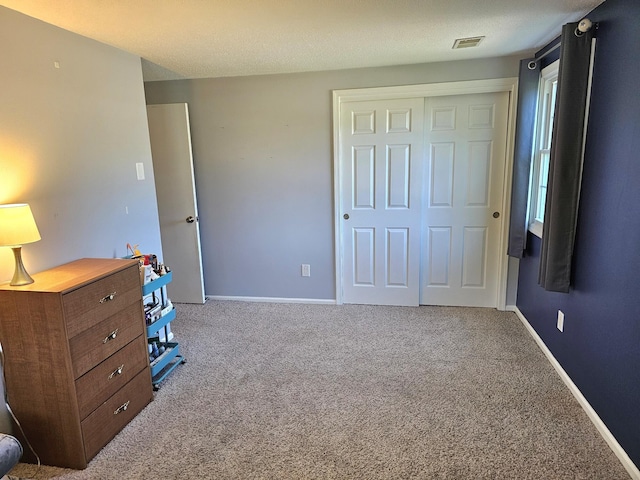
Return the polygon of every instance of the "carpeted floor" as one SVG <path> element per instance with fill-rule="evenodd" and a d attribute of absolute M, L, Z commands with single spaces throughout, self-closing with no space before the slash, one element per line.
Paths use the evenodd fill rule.
<path fill-rule="evenodd" d="M 19 464 L 10 474 L 37 479 L 360 479 L 579 479 L 610 480 L 630 478 L 514 314 L 487 309 L 428 307 L 419 308 L 248 303 L 209 301 L 203 306 L 179 305 L 173 331 L 187 360 L 163 383 L 153 402 L 92 460 L 84 472 L 42 466 L 37 475 L 33 465 Z"/>

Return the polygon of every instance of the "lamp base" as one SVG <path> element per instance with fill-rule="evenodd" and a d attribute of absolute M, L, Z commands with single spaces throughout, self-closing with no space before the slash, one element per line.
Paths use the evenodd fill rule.
<path fill-rule="evenodd" d="M 30 284 L 35 282 L 32 278 L 27 272 L 23 264 L 21 254 L 21 245 L 16 247 L 12 247 L 15 259 L 15 269 L 13 278 L 9 285 L 14 286 L 21 286 Z"/>

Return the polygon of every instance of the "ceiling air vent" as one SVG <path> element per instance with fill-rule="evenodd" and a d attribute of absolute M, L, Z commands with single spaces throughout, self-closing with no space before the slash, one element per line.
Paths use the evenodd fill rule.
<path fill-rule="evenodd" d="M 483 36 L 476 37 L 470 37 L 466 38 L 456 39 L 452 48 L 454 49 L 458 49 L 474 47 L 478 46 L 481 41 L 486 37 Z"/>

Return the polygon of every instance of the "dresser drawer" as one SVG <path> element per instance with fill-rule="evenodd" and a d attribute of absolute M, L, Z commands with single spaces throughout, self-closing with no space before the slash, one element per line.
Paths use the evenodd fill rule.
<path fill-rule="evenodd" d="M 76 381 L 76 390 L 81 420 L 85 418 L 93 411 L 144 369 L 148 367 L 148 356 L 146 352 L 146 339 L 143 335 L 139 337 L 84 375 Z"/>
<path fill-rule="evenodd" d="M 140 300 L 142 296 L 138 264 L 133 264 L 128 268 L 108 276 L 63 295 L 63 304 L 68 338 L 72 338 L 83 331 L 97 324 L 131 304 Z"/>
<path fill-rule="evenodd" d="M 121 389 L 88 416 L 82 423 L 82 428 L 87 462 L 91 459 L 129 422 L 152 400 L 152 391 L 149 372 L 146 368 Z"/>
<path fill-rule="evenodd" d="M 123 311 L 117 313 L 70 339 L 69 344 L 73 368 L 74 378 L 78 378 L 137 337 L 144 333 L 144 324 L 142 307 L 140 302 L 136 302 L 126 307 Z"/>

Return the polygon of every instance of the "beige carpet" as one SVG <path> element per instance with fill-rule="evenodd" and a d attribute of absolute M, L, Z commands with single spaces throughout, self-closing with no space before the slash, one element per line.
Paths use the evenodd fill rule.
<path fill-rule="evenodd" d="M 514 314 L 485 309 L 426 307 L 421 308 L 276 304 L 209 301 L 205 306 L 179 305 L 173 330 L 187 361 L 163 383 L 153 402 L 92 460 L 87 470 L 77 472 L 43 466 L 36 476 L 32 465 L 18 464 L 12 475 L 42 479 L 411 479 L 626 479 L 630 478 Z"/>

